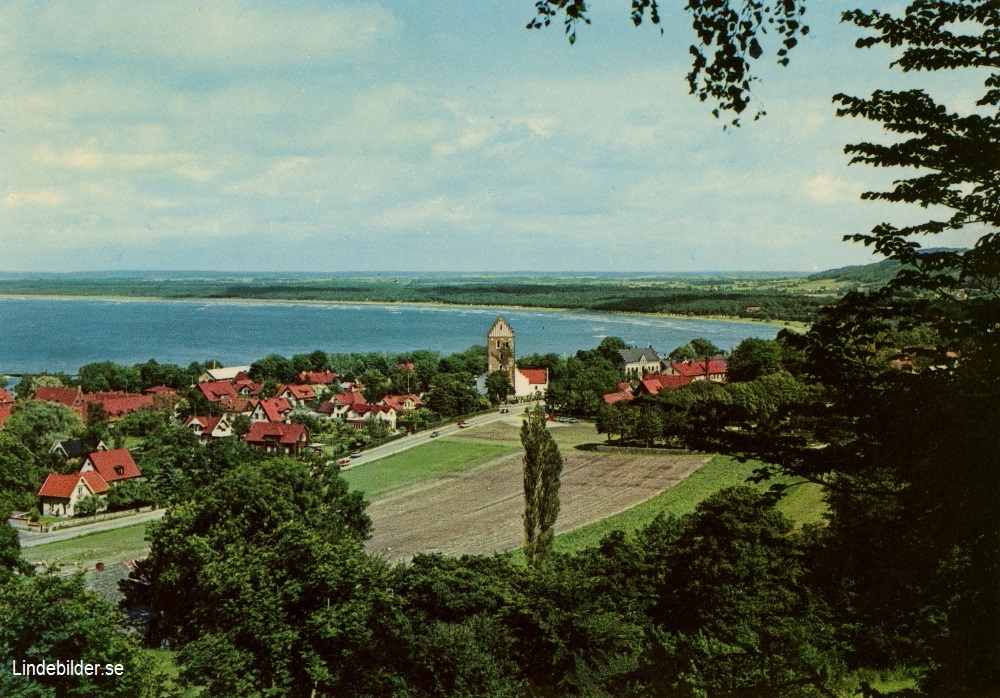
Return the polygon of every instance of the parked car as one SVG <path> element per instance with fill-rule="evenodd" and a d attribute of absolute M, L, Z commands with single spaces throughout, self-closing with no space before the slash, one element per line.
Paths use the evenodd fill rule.
<path fill-rule="evenodd" d="M 363 455 L 362 453 L 358 451 L 353 451 L 355 452 L 350 453 L 350 458 L 358 458 L 362 456 Z"/>
<path fill-rule="evenodd" d="M 436 431 L 433 431 L 432 433 L 431 431 L 430 438 L 440 437 L 440 432 Z"/>
<path fill-rule="evenodd" d="M 506 414 L 510 412 L 509 408 L 505 407 L 501 408 L 500 407 L 499 413 L 504 414 Z"/>
<path fill-rule="evenodd" d="M 341 458 L 343 459 L 338 460 L 338 465 L 343 466 L 352 464 L 350 458 Z"/>
<path fill-rule="evenodd" d="M 469 427 L 470 426 L 468 423 L 462 422 L 457 426 L 461 429 L 464 429 Z"/>

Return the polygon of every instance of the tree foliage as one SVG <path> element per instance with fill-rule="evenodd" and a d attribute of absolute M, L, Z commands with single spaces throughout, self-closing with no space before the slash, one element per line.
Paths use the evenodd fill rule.
<path fill-rule="evenodd" d="M 733 114 L 732 125 L 738 125 L 740 116 L 750 104 L 752 84 L 756 81 L 751 62 L 760 59 L 765 53 L 764 34 L 773 33 L 778 41 L 773 52 L 779 64 L 788 65 L 790 51 L 797 45 L 799 38 L 808 34 L 809 28 L 804 22 L 805 0 L 690 0 L 685 7 L 691 18 L 691 28 L 696 38 L 689 50 L 693 58 L 692 68 L 687 78 L 690 91 L 701 101 L 713 103 L 713 115 L 718 117 L 725 111 Z M 589 23 L 587 0 L 536 0 L 536 17 L 527 24 L 528 29 L 546 27 L 561 15 L 566 34 L 571 44 L 576 41 L 578 26 Z M 662 17 L 658 0 L 631 0 L 631 20 L 637 26 L 647 21 L 664 29 L 665 22 Z M 764 115 L 763 109 L 758 109 L 754 120 Z"/>
<path fill-rule="evenodd" d="M 561 473 L 563 462 L 562 457 L 554 440 L 547 430 L 545 413 L 540 405 L 536 405 L 528 413 L 521 427 L 521 441 L 525 451 L 523 458 L 523 478 L 525 505 L 523 518 L 524 528 L 524 552 L 529 565 L 543 570 L 551 554 L 555 524 L 560 508 L 559 494 Z"/>

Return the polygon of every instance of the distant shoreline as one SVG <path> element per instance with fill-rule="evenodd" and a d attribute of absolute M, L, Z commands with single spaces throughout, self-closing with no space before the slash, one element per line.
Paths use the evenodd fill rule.
<path fill-rule="evenodd" d="M 743 323 L 768 326 L 801 331 L 808 327 L 809 323 L 799 321 L 759 319 L 722 315 L 689 315 L 666 313 L 645 313 L 542 306 L 477 304 L 411 301 L 322 300 L 313 299 L 233 298 L 204 297 L 134 296 L 103 295 L 83 294 L 79 295 L 49 294 L 0 293 L 0 299 L 22 299 L 41 298 L 53 300 L 95 300 L 140 301 L 202 302 L 247 303 L 296 303 L 387 306 L 481 308 L 559 312 L 585 312 L 633 317 L 671 318 L 675 319 Z"/>

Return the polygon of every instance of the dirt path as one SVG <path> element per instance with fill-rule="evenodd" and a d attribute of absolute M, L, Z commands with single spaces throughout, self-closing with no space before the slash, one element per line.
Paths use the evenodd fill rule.
<path fill-rule="evenodd" d="M 367 510 L 374 523 L 373 537 L 367 543 L 368 551 L 392 561 L 409 560 L 415 552 L 438 552 L 455 555 L 467 553 L 489 553 L 518 547 L 522 541 L 523 487 L 521 453 L 515 453 L 454 475 L 423 482 L 373 501 Z M 573 451 L 563 453 L 564 465 L 560 494 L 561 506 L 556 533 L 564 532 L 623 511 L 649 499 L 682 479 L 708 461 L 709 456 L 652 456 Z"/>

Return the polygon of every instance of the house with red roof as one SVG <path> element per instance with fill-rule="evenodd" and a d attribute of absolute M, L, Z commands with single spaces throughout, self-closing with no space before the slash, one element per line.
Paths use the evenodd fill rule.
<path fill-rule="evenodd" d="M 283 453 L 289 455 L 296 455 L 308 445 L 309 437 L 308 429 L 303 424 L 288 424 L 281 422 L 254 422 L 244 438 L 247 443 L 256 447 L 264 449 L 267 453 Z"/>
<path fill-rule="evenodd" d="M 14 403 L 4 403 L 0 405 L 0 427 L 1 429 L 8 418 L 12 415 L 14 408 Z"/>
<path fill-rule="evenodd" d="M 548 368 L 536 369 L 516 368 L 514 372 L 514 397 L 519 398 L 543 398 L 548 387 Z"/>
<path fill-rule="evenodd" d="M 318 397 L 312 387 L 308 385 L 292 385 L 286 384 L 278 387 L 274 397 L 287 400 L 290 405 L 294 408 L 301 406 L 308 401 L 314 400 Z"/>
<path fill-rule="evenodd" d="M 287 400 L 280 398 L 267 398 L 259 401 L 251 413 L 250 418 L 252 422 L 288 422 L 293 411 L 292 407 Z"/>
<path fill-rule="evenodd" d="M 14 398 L 1 387 L 0 388 L 0 405 L 10 404 L 14 404 L 15 401 Z"/>
<path fill-rule="evenodd" d="M 232 380 L 231 383 L 240 397 L 258 396 L 263 388 L 263 384 L 254 382 L 248 377 L 243 377 Z"/>
<path fill-rule="evenodd" d="M 218 402 L 224 413 L 233 415 L 240 414 L 250 416 L 261 400 L 257 398 L 245 398 L 238 397 L 234 398 L 224 398 Z"/>
<path fill-rule="evenodd" d="M 336 418 L 343 418 L 347 411 L 353 406 L 367 404 L 367 402 L 360 392 L 346 392 L 343 393 L 331 395 L 329 401 L 318 406 L 317 412 L 331 419 Z"/>
<path fill-rule="evenodd" d="M 97 393 L 83 395 L 84 404 L 79 410 L 82 418 L 86 420 L 88 411 L 96 405 L 100 407 L 108 417 L 108 421 L 113 423 L 130 413 L 145 409 L 156 409 L 156 404 L 153 395 L 144 395 L 124 393 Z"/>
<path fill-rule="evenodd" d="M 385 396 L 376 404 L 394 408 L 398 413 L 418 409 L 424 405 L 419 395 L 410 393 L 412 394 L 398 395 L 390 394 Z"/>
<path fill-rule="evenodd" d="M 398 413 L 393 407 L 382 405 L 356 404 L 347 409 L 344 415 L 344 419 L 347 423 L 360 428 L 364 423 L 376 420 L 385 422 L 391 430 L 395 430 Z"/>
<path fill-rule="evenodd" d="M 646 374 L 640 381 L 634 392 L 635 395 L 657 395 L 661 390 L 668 389 L 677 389 L 692 382 L 693 378 L 686 376 L 662 374 Z"/>
<path fill-rule="evenodd" d="M 605 394 L 602 397 L 603 404 L 609 405 L 616 404 L 620 402 L 628 402 L 634 399 L 635 396 L 630 392 L 621 391 Z"/>
<path fill-rule="evenodd" d="M 210 381 L 198 383 L 197 387 L 207 400 L 211 402 L 218 402 L 224 398 L 234 398 L 238 397 L 237 389 L 230 381 Z"/>
<path fill-rule="evenodd" d="M 58 403 L 70 408 L 75 409 L 79 408 L 83 401 L 82 392 L 77 388 L 45 387 L 38 387 L 32 399 Z"/>
<path fill-rule="evenodd" d="M 38 492 L 39 502 L 42 514 L 46 516 L 71 517 L 75 515 L 75 509 L 79 502 L 89 496 L 95 496 L 103 499 L 110 488 L 108 484 L 97 472 L 92 471 L 82 472 L 74 474 L 62 475 L 53 473 L 48 475 Z"/>
<path fill-rule="evenodd" d="M 233 431 L 227 415 L 217 417 L 191 415 L 185 420 L 182 426 L 190 430 L 199 437 L 199 442 L 205 445 L 210 439 L 224 438 L 232 435 Z"/>
<path fill-rule="evenodd" d="M 142 477 L 140 470 L 135 463 L 131 454 L 127 448 L 121 448 L 96 452 L 89 454 L 81 467 L 80 473 L 95 472 L 107 483 L 112 486 L 124 481 Z"/>
<path fill-rule="evenodd" d="M 711 359 L 707 358 L 670 363 L 665 371 L 666 375 L 685 376 L 694 381 L 701 381 L 708 380 L 714 382 L 725 382 L 727 374 L 727 361 L 723 359 Z"/>

